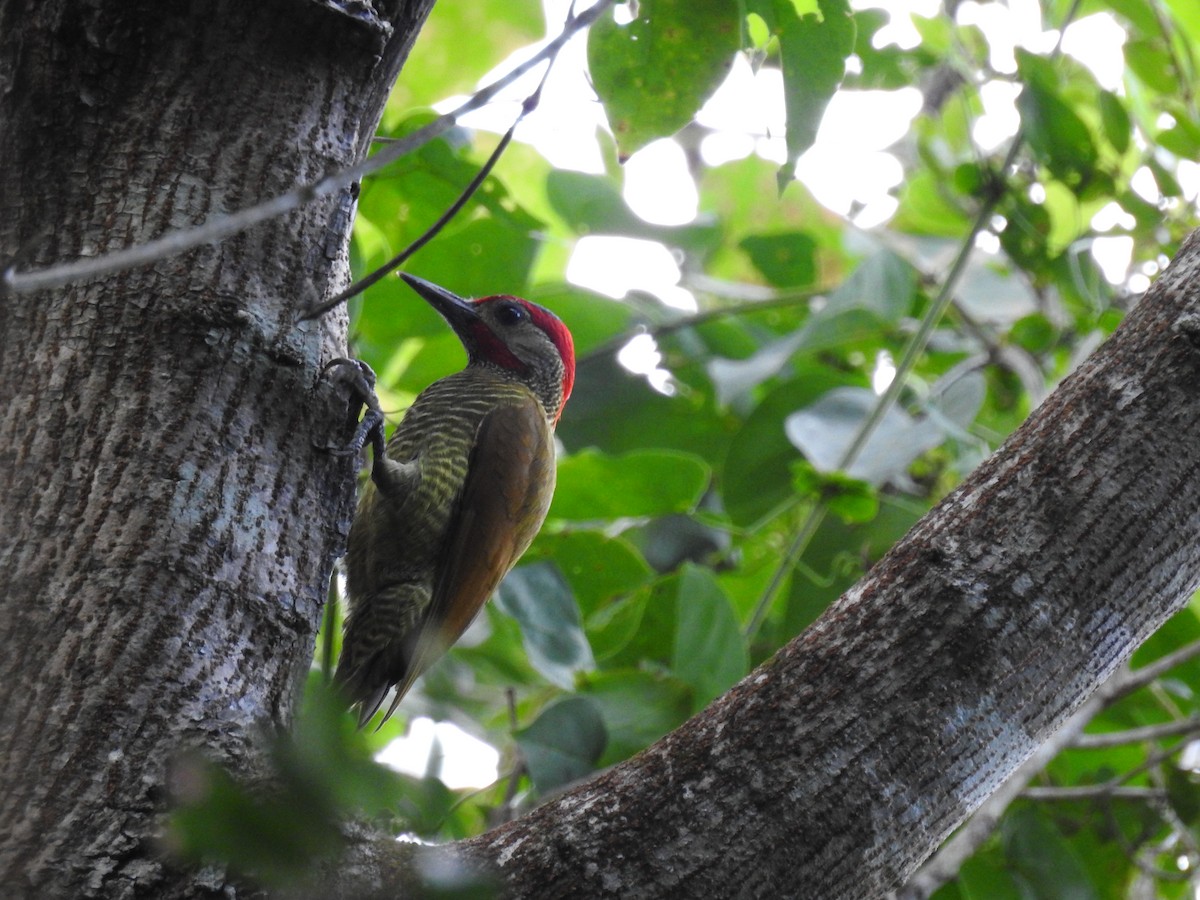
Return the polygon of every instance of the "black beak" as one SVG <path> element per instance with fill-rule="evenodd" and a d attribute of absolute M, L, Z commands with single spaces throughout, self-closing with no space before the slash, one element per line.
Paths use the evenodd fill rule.
<path fill-rule="evenodd" d="M 473 338 L 472 329 L 474 324 L 479 321 L 479 315 L 471 302 L 433 283 L 407 273 L 400 273 L 400 277 L 407 283 L 443 317 L 459 337 L 468 347 L 472 346 Z"/>

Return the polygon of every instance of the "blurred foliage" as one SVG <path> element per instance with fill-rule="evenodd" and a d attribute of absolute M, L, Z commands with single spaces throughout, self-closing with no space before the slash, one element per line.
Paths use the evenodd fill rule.
<path fill-rule="evenodd" d="M 636 11 L 603 17 L 589 36 L 590 78 L 613 131 L 576 137 L 600 145 L 601 174 L 562 170 L 518 140 L 461 213 L 407 268 L 463 294 L 522 293 L 556 310 L 574 331 L 579 378 L 558 430 L 562 448 L 557 496 L 542 534 L 464 641 L 432 669 L 387 726 L 346 738 L 354 753 L 323 739 L 284 766 L 309 766 L 293 803 L 331 815 L 362 799 L 399 829 L 437 840 L 475 833 L 561 786 L 637 752 L 691 716 L 809 624 L 1029 414 L 1030 409 L 1111 332 L 1195 221 L 1200 6 L 1188 0 L 1042 0 L 1042 37 L 1010 53 L 1001 35 L 965 22 L 962 12 L 1001 4 L 947 4 L 960 14 L 922 18 L 837 0 L 750 0 L 740 3 L 641 0 Z M 1065 752 L 1042 776 L 1041 785 L 1146 787 L 1139 799 L 1104 792 L 1070 802 L 1021 800 L 940 898 L 1192 896 L 1200 860 L 1200 782 L 1180 758 L 1186 734 Z M 904 174 L 891 192 L 895 209 L 866 226 L 856 205 L 835 214 L 818 202 L 790 164 L 813 143 L 828 100 L 838 92 L 887 91 L 899 103 L 919 92 L 919 112 L 888 152 Z M 395 137 L 428 120 L 427 104 L 463 91 L 542 33 L 540 9 L 531 0 L 438 4 L 389 105 L 381 130 Z M 457 129 L 363 183 L 352 260 L 362 275 L 407 245 L 454 200 L 495 144 L 495 134 Z M 384 408 L 398 413 L 429 382 L 462 366 L 463 354 L 451 332 L 394 277 L 351 304 L 354 350 L 377 370 Z M 359 765 L 420 715 L 453 722 L 502 750 L 502 782 L 474 793 L 450 791 L 435 777 L 372 782 Z M 760 157 L 766 131 L 746 136 L 742 157 L 710 165 L 702 148 L 712 131 L 693 118 L 740 55 L 754 69 L 782 71 L 783 151 Z M 565 268 L 579 239 L 597 235 L 634 238 L 667 246 L 698 308 L 684 312 L 642 289 L 614 300 L 568 282 Z M 674 133 L 699 196 L 699 214 L 684 226 L 647 223 L 631 210 L 618 160 Z M 848 465 L 845 455 L 878 401 L 873 381 L 901 360 L 980 215 L 985 228 L 893 407 Z M 1104 710 L 1090 730 L 1104 733 L 1198 717 L 1196 662 Z M 1126 31 L 1121 84 L 1102 86 L 1079 60 L 1050 50 L 1066 17 L 1106 16 Z M 1144 662 L 1200 637 L 1195 608 L 1184 611 L 1138 654 Z M 1021 123 L 1020 137 L 984 142 L 980 124 L 1002 96 Z M 617 353 L 635 338 L 661 355 L 655 379 L 623 367 Z M 299 833 L 256 868 L 277 868 L 327 835 Z M 1119 238 L 1130 262 L 1109 281 L 1097 260 Z M 904 46 L 882 36 L 898 23 L 913 35 Z M 336 652 L 336 616 L 323 639 Z M 321 749 L 339 764 L 307 760 Z"/>

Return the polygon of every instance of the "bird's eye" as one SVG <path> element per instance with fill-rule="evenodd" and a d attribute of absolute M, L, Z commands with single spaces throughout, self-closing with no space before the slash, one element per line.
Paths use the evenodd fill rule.
<path fill-rule="evenodd" d="M 514 326 L 524 320 L 528 315 L 527 311 L 521 304 L 514 302 L 504 302 L 497 305 L 495 317 L 499 324 L 508 327 Z"/>

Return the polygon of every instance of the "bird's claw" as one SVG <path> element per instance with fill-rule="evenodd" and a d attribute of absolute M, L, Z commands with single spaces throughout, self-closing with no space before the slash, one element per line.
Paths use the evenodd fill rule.
<path fill-rule="evenodd" d="M 347 385 L 352 393 L 371 410 L 379 412 L 381 407 L 374 389 L 377 379 L 376 375 L 368 364 L 360 360 L 342 357 L 338 357 L 329 361 L 322 369 L 321 376 Z"/>
<path fill-rule="evenodd" d="M 353 396 L 366 406 L 366 412 L 358 423 L 351 441 L 345 445 L 313 443 L 317 448 L 334 456 L 357 456 L 370 438 L 377 454 L 383 453 L 384 441 L 384 416 L 375 390 L 376 376 L 370 366 L 361 360 L 340 357 L 333 359 L 322 368 L 321 378 L 328 377 L 347 386 Z"/>

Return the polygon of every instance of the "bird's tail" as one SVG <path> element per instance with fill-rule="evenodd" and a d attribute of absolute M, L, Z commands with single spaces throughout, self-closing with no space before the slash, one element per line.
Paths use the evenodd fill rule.
<path fill-rule="evenodd" d="M 419 584 L 404 583 L 390 586 L 365 603 L 356 604 L 346 622 L 342 648 L 334 681 L 349 706 L 358 706 L 360 727 L 366 724 L 381 706 L 390 689 L 399 682 L 407 687 L 411 684 L 410 671 L 414 658 L 413 637 L 420 631 L 419 622 L 428 604 L 428 589 Z M 394 703 L 385 720 L 396 707 Z"/>

